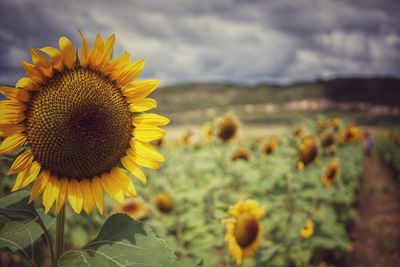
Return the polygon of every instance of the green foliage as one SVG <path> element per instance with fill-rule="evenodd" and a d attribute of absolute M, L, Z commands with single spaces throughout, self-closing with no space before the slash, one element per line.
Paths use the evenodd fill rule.
<path fill-rule="evenodd" d="M 54 220 L 52 216 L 44 214 L 44 212 L 42 208 L 35 210 L 33 204 L 28 204 L 28 197 L 29 193 L 26 191 L 21 191 L 12 193 L 0 199 L 0 250 L 13 252 L 17 252 L 28 260 L 34 262 L 33 247 L 35 243 L 44 232 L 44 229 L 48 228 L 53 224 Z"/>
<path fill-rule="evenodd" d="M 168 246 L 166 242 L 159 238 L 151 231 L 149 227 L 122 214 L 115 214 L 108 219 L 104 224 L 96 238 L 79 250 L 72 250 L 65 253 L 60 257 L 58 266 L 63 267 L 94 266 L 98 267 L 105 266 L 133 266 L 137 267 L 146 266 L 158 266 L 162 267 L 177 266 L 176 258 L 172 251 Z"/>

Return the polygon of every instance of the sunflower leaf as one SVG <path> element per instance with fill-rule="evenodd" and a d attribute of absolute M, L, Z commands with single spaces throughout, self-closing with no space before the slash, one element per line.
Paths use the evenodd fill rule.
<path fill-rule="evenodd" d="M 59 258 L 58 266 L 63 267 L 96 266 L 96 267 L 109 266 L 129 266 L 136 267 L 143 266 L 162 267 L 177 266 L 176 257 L 165 241 L 157 237 L 151 230 L 151 229 L 140 222 L 136 221 L 125 215 L 121 214 L 115 214 L 108 218 L 101 229 L 97 237 L 86 245 L 80 250 L 73 250 L 65 253 Z"/>
<path fill-rule="evenodd" d="M 33 261 L 33 246 L 35 242 L 44 233 L 41 225 L 47 228 L 49 228 L 54 221 L 50 215 L 46 215 L 42 209 L 35 210 L 33 204 L 28 204 L 29 191 L 17 191 L 19 192 L 12 193 L 4 197 L 0 198 L 0 251 L 6 251 L 19 254 L 23 256 L 29 261 Z"/>

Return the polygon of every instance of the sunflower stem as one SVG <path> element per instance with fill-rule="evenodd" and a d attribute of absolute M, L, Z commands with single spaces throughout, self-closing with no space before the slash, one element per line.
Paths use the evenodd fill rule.
<path fill-rule="evenodd" d="M 64 234 L 65 214 L 65 207 L 63 207 L 57 216 L 56 226 L 56 230 L 55 249 L 55 254 L 54 267 L 57 266 L 57 265 L 59 258 L 63 252 L 64 248 Z"/>
<path fill-rule="evenodd" d="M 44 238 L 48 246 L 49 252 L 49 257 L 51 266 L 54 266 L 54 249 L 51 237 L 44 224 L 42 220 L 40 219 L 39 218 L 38 222 L 44 234 Z"/>

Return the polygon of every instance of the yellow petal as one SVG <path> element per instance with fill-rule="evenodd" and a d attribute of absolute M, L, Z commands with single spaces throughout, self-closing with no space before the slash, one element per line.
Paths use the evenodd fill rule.
<path fill-rule="evenodd" d="M 135 158 L 131 158 L 130 156 L 125 156 L 121 158 L 121 163 L 125 169 L 127 169 L 129 172 L 130 173 L 140 180 L 145 186 L 147 182 L 147 179 L 145 175 L 141 169 L 135 164 L 133 160 Z"/>
<path fill-rule="evenodd" d="M 156 80 L 146 80 L 144 81 L 139 81 L 133 82 L 129 84 L 124 88 L 123 92 L 124 96 L 133 100 L 136 100 L 141 99 L 147 96 L 156 89 L 160 81 Z"/>
<path fill-rule="evenodd" d="M 112 55 L 113 49 L 114 49 L 115 39 L 115 35 L 113 34 L 105 41 L 104 46 L 104 48 L 103 63 L 105 63 L 109 61 Z"/>
<path fill-rule="evenodd" d="M 34 49 L 30 49 L 33 63 L 36 67 L 44 76 L 48 77 L 52 77 L 53 75 L 53 69 L 51 63 L 48 58 L 36 50 Z"/>
<path fill-rule="evenodd" d="M 112 75 L 116 70 L 125 68 L 125 66 L 129 65 L 130 61 L 130 54 L 126 52 L 125 52 L 119 57 L 111 60 L 107 63 L 105 65 L 102 69 L 103 72 L 111 76 L 111 77 L 113 80 L 117 79 L 112 77 L 114 76 Z"/>
<path fill-rule="evenodd" d="M 127 196 L 128 196 L 132 197 L 137 195 L 136 191 L 132 183 L 132 182 L 126 173 L 121 169 L 117 167 L 116 167 L 114 168 L 113 168 L 110 174 L 111 177 L 114 181 L 115 182 L 120 184 Z"/>
<path fill-rule="evenodd" d="M 120 75 L 119 76 L 116 81 L 117 85 L 118 86 L 123 87 L 137 78 L 141 72 L 145 64 L 145 60 L 143 58 L 142 60 L 132 63 L 127 70 Z"/>
<path fill-rule="evenodd" d="M 74 178 L 69 181 L 68 190 L 68 200 L 73 210 L 78 214 L 81 212 L 83 204 L 83 197 L 80 184 L 76 178 Z"/>
<path fill-rule="evenodd" d="M 52 61 L 51 63 L 52 67 L 60 72 L 62 72 L 64 68 L 64 64 L 63 64 L 61 51 L 54 47 L 48 46 L 40 49 L 39 50 L 45 53 L 51 57 Z"/>
<path fill-rule="evenodd" d="M 21 112 L 19 113 L 5 113 L 9 111 L 0 111 L 0 123 L 1 125 L 10 124 L 17 124 L 24 120 L 26 118 L 25 114 Z"/>
<path fill-rule="evenodd" d="M 75 67 L 76 57 L 76 51 L 72 43 L 67 37 L 63 36 L 59 38 L 59 44 L 62 56 L 62 60 L 67 67 L 68 69 L 72 69 Z"/>
<path fill-rule="evenodd" d="M 115 61 L 115 65 L 119 67 L 114 67 L 109 76 L 113 80 L 117 80 L 129 71 L 132 67 L 130 56 L 126 56 L 122 55 L 125 56 L 118 61 L 116 63 Z M 114 64 L 114 59 L 109 62 L 111 63 L 106 65 L 104 69 L 106 70 L 109 68 L 109 64 Z"/>
<path fill-rule="evenodd" d="M 60 192 L 58 197 L 56 200 L 55 214 L 58 215 L 62 208 L 63 207 L 68 195 L 68 187 L 69 181 L 67 178 L 63 178 L 61 179 L 60 180 Z"/>
<path fill-rule="evenodd" d="M 158 162 L 151 160 L 147 159 L 149 158 L 144 157 L 132 149 L 128 149 L 127 152 L 128 156 L 129 156 L 134 159 L 135 163 L 141 166 L 146 167 L 152 169 L 158 169 L 160 166 Z"/>
<path fill-rule="evenodd" d="M 15 134 L 8 137 L 6 137 L 0 145 L 0 155 L 10 153 L 22 147 L 26 140 L 26 136 L 22 134 Z"/>
<path fill-rule="evenodd" d="M 43 193 L 48 184 L 50 177 L 50 172 L 48 171 L 44 171 L 39 174 L 38 179 L 36 179 L 31 190 L 31 194 L 30 196 L 29 203 L 30 203 L 38 196 Z"/>
<path fill-rule="evenodd" d="M 25 104 L 16 100 L 2 100 L 4 101 L 0 101 L 0 124 L 16 124 L 21 118 L 25 118 L 25 116 L 24 112 L 27 108 Z"/>
<path fill-rule="evenodd" d="M 156 101 L 154 99 L 146 98 L 132 102 L 129 98 L 127 99 L 128 103 L 132 103 L 129 106 L 131 112 L 142 112 L 155 108 L 157 105 Z"/>
<path fill-rule="evenodd" d="M 25 130 L 25 126 L 21 124 L 0 124 L 0 136 L 2 137 L 6 137 L 15 134 L 21 133 Z"/>
<path fill-rule="evenodd" d="M 130 144 L 135 154 L 140 155 L 140 156 L 152 161 L 164 162 L 165 158 L 160 154 L 154 146 L 148 143 L 143 143 L 139 141 L 135 140 L 131 140 Z"/>
<path fill-rule="evenodd" d="M 13 192 L 26 186 L 33 182 L 36 179 L 40 172 L 41 167 L 40 164 L 36 161 L 34 161 L 29 167 L 18 174 L 17 177 L 16 182 L 13 188 L 12 187 L 12 192 Z"/>
<path fill-rule="evenodd" d="M 101 62 L 101 58 L 103 54 L 104 48 L 104 42 L 101 36 L 102 35 L 97 34 L 96 37 L 92 50 L 89 57 L 89 64 L 91 67 L 91 68 L 96 70 L 99 67 Z"/>
<path fill-rule="evenodd" d="M 26 169 L 32 164 L 33 158 L 33 154 L 31 150 L 28 150 L 18 156 L 15 160 L 11 166 L 9 172 L 8 171 L 7 175 L 10 175 L 18 173 Z"/>
<path fill-rule="evenodd" d="M 14 99 L 9 99 L 11 100 L 4 100 L 0 101 L 0 112 L 5 113 L 11 113 L 22 112 L 26 110 L 27 108 L 27 106 L 23 103 Z"/>
<path fill-rule="evenodd" d="M 94 201 L 92 188 L 91 181 L 87 180 L 88 179 L 83 179 L 81 182 L 81 186 L 83 197 L 84 195 L 83 208 L 87 214 L 90 214 L 95 204 L 95 201 Z"/>
<path fill-rule="evenodd" d="M 26 174 L 28 168 L 29 169 L 31 165 L 32 164 L 30 164 L 27 169 L 25 169 L 18 173 L 18 175 L 17 175 L 15 183 L 11 190 L 11 192 L 14 192 L 22 187 L 21 185 L 22 185 L 24 178 Z"/>
<path fill-rule="evenodd" d="M 85 68 L 87 67 L 89 60 L 89 45 L 87 40 L 84 36 L 82 32 L 78 29 L 79 34 L 81 35 L 82 41 L 82 47 L 80 55 L 80 64 Z"/>
<path fill-rule="evenodd" d="M 50 66 L 50 61 L 42 54 L 36 50 L 32 48 L 30 50 L 33 64 L 36 65 Z"/>
<path fill-rule="evenodd" d="M 45 213 L 48 213 L 56 199 L 59 195 L 60 191 L 60 183 L 57 177 L 50 175 L 48 179 L 48 182 L 44 190 L 42 199 L 44 207 L 45 207 Z"/>
<path fill-rule="evenodd" d="M 145 125 L 159 126 L 163 126 L 167 125 L 170 121 L 169 119 L 163 116 L 157 114 L 151 113 L 143 113 L 145 114 L 140 114 L 133 117 L 132 124 L 135 125 L 135 126 L 140 124 Z"/>
<path fill-rule="evenodd" d="M 0 89 L 0 93 L 4 95 L 6 97 L 10 99 L 13 99 L 18 101 L 27 102 L 29 101 L 30 97 L 29 93 L 25 90 L 20 88 L 4 87 L 1 87 Z"/>
<path fill-rule="evenodd" d="M 41 83 L 45 81 L 45 77 L 34 65 L 30 64 L 25 61 L 22 61 L 21 64 L 30 80 L 34 83 Z"/>
<path fill-rule="evenodd" d="M 103 214 L 104 209 L 103 206 L 103 191 L 101 183 L 101 179 L 97 177 L 96 177 L 92 179 L 92 189 L 93 197 L 100 214 Z"/>
<path fill-rule="evenodd" d="M 27 77 L 23 77 L 18 80 L 15 87 L 18 88 L 22 88 L 28 91 L 33 91 L 37 90 L 37 88 L 31 80 Z"/>
<path fill-rule="evenodd" d="M 101 180 L 102 187 L 105 192 L 113 198 L 117 200 L 118 202 L 123 203 L 124 201 L 124 197 L 123 190 L 119 184 L 114 182 L 114 180 L 109 176 L 111 175 L 106 173 L 102 175 Z"/>
<path fill-rule="evenodd" d="M 133 131 L 133 135 L 137 140 L 145 142 L 149 142 L 157 140 L 162 138 L 165 134 L 165 132 L 160 128 L 155 126 L 145 125 L 140 125 L 140 127 L 136 127 Z"/>

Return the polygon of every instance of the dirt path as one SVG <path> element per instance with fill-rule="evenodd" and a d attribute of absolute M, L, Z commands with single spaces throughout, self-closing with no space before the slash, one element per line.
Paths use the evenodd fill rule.
<path fill-rule="evenodd" d="M 364 176 L 360 190 L 358 200 L 358 204 L 359 220 L 356 221 L 351 233 L 351 237 L 354 243 L 351 267 L 396 267 L 400 266 L 400 210 L 399 195 L 400 189 L 389 170 L 376 158 L 372 158 L 366 158 L 364 162 Z"/>

